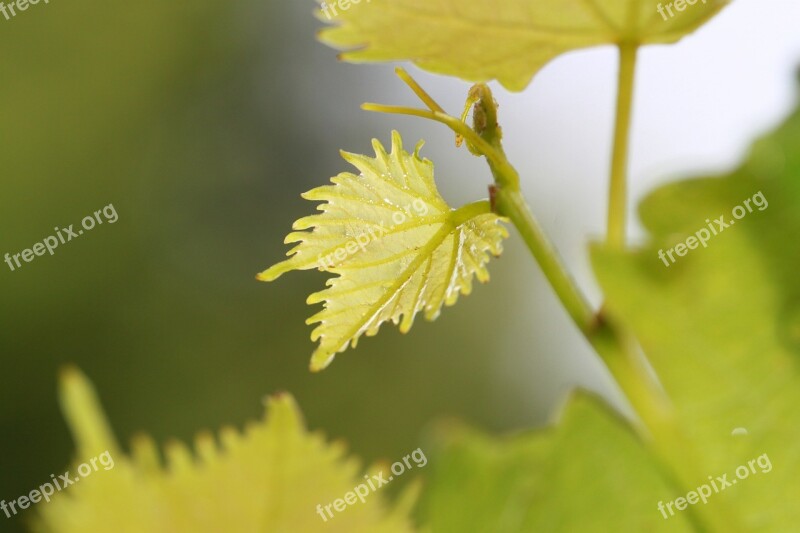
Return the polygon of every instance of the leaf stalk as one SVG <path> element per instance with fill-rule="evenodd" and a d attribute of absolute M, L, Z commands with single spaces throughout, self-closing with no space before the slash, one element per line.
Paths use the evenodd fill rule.
<path fill-rule="evenodd" d="M 627 222 L 627 171 L 634 86 L 636 68 L 638 44 L 625 42 L 619 45 L 620 64 L 619 69 L 615 129 L 611 161 L 608 210 L 607 219 L 607 243 L 614 248 L 621 249 L 625 246 Z"/>

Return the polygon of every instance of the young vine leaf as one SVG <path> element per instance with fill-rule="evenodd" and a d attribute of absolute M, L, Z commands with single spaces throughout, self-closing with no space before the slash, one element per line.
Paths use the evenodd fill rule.
<path fill-rule="evenodd" d="M 336 354 L 356 345 L 361 335 L 374 336 L 383 322 L 392 321 L 404 333 L 410 329 L 416 314 L 423 311 L 426 319 L 435 320 L 443 305 L 453 305 L 460 294 L 470 294 L 474 275 L 481 283 L 489 280 L 489 274 L 485 267 L 490 255 L 499 256 L 508 231 L 500 223 L 503 219 L 492 212 L 488 201 L 481 201 L 452 210 L 437 191 L 433 176 L 433 164 L 419 155 L 421 142 L 413 154 L 404 151 L 400 135 L 393 131 L 391 154 L 377 140 L 373 141 L 376 157 L 371 157 L 342 152 L 342 157 L 358 169 L 359 174 L 344 172 L 331 179 L 332 184 L 314 189 L 302 195 L 305 199 L 324 202 L 317 207 L 322 213 L 298 219 L 284 242 L 299 244 L 287 253 L 290 257 L 258 275 L 261 281 L 272 281 L 287 271 L 315 269 L 329 271 L 338 276 L 328 280 L 326 289 L 308 297 L 308 304 L 324 303 L 324 309 L 307 320 L 308 324 L 318 324 L 310 338 L 321 341 L 311 360 L 311 371 L 318 371 L 328 366 Z"/>
<path fill-rule="evenodd" d="M 350 62 L 409 60 L 425 70 L 459 77 L 468 81 L 483 82 L 496 79 L 509 90 L 521 91 L 544 65 L 559 55 L 573 50 L 601 45 L 627 43 L 639 45 L 673 43 L 698 28 L 727 4 L 729 0 L 699 0 L 693 5 L 683 4 L 684 10 L 677 11 L 671 2 L 663 0 L 455 0 L 371 0 L 331 16 L 318 12 L 317 17 L 332 24 L 321 32 L 320 41 L 344 52 L 341 57 Z"/>

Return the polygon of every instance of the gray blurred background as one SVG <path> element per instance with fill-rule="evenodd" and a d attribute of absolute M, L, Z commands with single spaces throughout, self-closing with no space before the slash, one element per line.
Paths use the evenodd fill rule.
<path fill-rule="evenodd" d="M 304 304 L 307 295 L 321 288 L 326 276 L 316 272 L 292 273 L 269 285 L 255 281 L 255 274 L 282 258 L 288 249 L 282 242 L 294 219 L 312 212 L 314 205 L 298 196 L 346 168 L 337 150 L 369 153 L 373 136 L 388 144 L 391 129 L 398 129 L 411 147 L 420 137 L 428 140 L 423 154 L 435 161 L 440 191 L 453 206 L 484 197 L 490 177 L 484 163 L 454 147 L 452 134 L 437 124 L 360 112 L 361 102 L 417 104 L 387 64 L 369 67 L 338 64 L 335 52 L 316 43 L 311 0 L 138 2 L 135 7 L 90 0 L 52 1 L 0 22 L 0 121 L 0 254 L 17 253 L 112 202 L 120 220 L 100 227 L 13 272 L 0 263 L 0 423 L 0 499 L 14 500 L 66 468 L 73 447 L 56 402 L 56 375 L 62 364 L 75 363 L 92 378 L 121 441 L 144 429 L 161 442 L 172 436 L 187 440 L 201 429 L 243 424 L 262 415 L 262 397 L 284 389 L 295 394 L 311 427 L 343 439 L 365 460 L 397 458 L 424 444 L 426 425 L 454 416 L 490 431 L 508 431 L 544 424 L 569 388 L 579 383 L 615 398 L 608 378 L 573 328 L 515 233 L 503 257 L 489 264 L 493 279 L 432 323 L 419 320 L 408 336 L 385 324 L 378 337 L 363 340 L 320 375 L 307 370 L 312 347 L 304 320 L 316 310 Z M 648 48 L 641 57 L 631 159 L 631 208 L 652 187 L 682 175 L 734 167 L 753 137 L 777 124 L 794 103 L 794 69 L 800 61 L 800 5 L 794 0 L 738 0 L 707 27 L 676 46 Z M 604 233 L 607 172 L 613 116 L 616 58 L 611 48 L 571 53 L 546 67 L 523 95 L 496 88 L 509 156 L 521 172 L 529 201 L 583 286 L 600 301 L 587 262 L 586 243 Z M 469 83 L 425 74 L 412 67 L 412 74 L 452 113 L 460 112 Z M 18 531 L 22 520 L 0 517 L 0 530 Z M 633 217 L 630 235 L 643 239 Z"/>

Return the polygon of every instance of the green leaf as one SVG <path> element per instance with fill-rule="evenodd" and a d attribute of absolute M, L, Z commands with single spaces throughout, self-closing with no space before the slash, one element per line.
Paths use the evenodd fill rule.
<path fill-rule="evenodd" d="M 744 166 L 729 175 L 690 180 L 661 187 L 641 204 L 641 215 L 653 241 L 636 252 L 594 248 L 593 264 L 606 294 L 607 319 L 634 329 L 674 405 L 676 419 L 700 458 L 700 469 L 688 487 L 680 487 L 623 421 L 609 412 L 603 405 L 580 393 L 572 399 L 558 427 L 499 440 L 465 430 L 444 433 L 442 449 L 431 453 L 430 477 L 421 512 L 431 531 L 527 532 L 620 531 L 700 531 L 691 507 L 680 511 L 674 501 L 705 485 L 710 492 L 706 503 L 697 500 L 696 508 L 723 514 L 741 531 L 776 532 L 795 531 L 800 520 L 798 472 L 800 468 L 800 278 L 797 274 L 800 263 L 800 151 L 800 115 L 798 111 L 776 132 L 757 142 Z M 659 258 L 658 250 L 671 248 L 722 215 L 730 222 L 733 209 L 748 199 L 753 210 L 734 224 L 667 267 Z M 731 484 L 722 489 L 721 477 Z"/>
<path fill-rule="evenodd" d="M 308 324 L 319 323 L 312 333 L 312 340 L 321 340 L 312 357 L 311 369 L 317 371 L 326 367 L 337 353 L 356 345 L 360 335 L 374 336 L 383 322 L 392 321 L 405 333 L 411 328 L 415 315 L 423 310 L 427 320 L 435 320 L 443 305 L 454 305 L 459 295 L 471 293 L 473 276 L 483 283 L 489 280 L 485 266 L 491 254 L 499 257 L 502 251 L 502 240 L 509 235 L 485 200 L 454 210 L 447 205 L 435 187 L 432 162 L 420 158 L 421 142 L 413 155 L 404 151 L 399 133 L 392 134 L 392 152 L 388 154 L 378 141 L 373 141 L 376 158 L 342 152 L 343 158 L 359 170 L 360 174 L 342 173 L 331 179 L 333 185 L 316 188 L 302 195 L 305 199 L 325 202 L 317 207 L 322 213 L 297 220 L 285 243 L 300 243 L 288 253 L 291 257 L 258 275 L 259 280 L 270 281 L 289 271 L 318 268 L 339 275 L 327 281 L 328 288 L 309 297 L 308 304 L 324 303 L 324 309 L 307 320 Z"/>
<path fill-rule="evenodd" d="M 430 531 L 465 531 L 487 533 L 623 531 L 627 532 L 688 531 L 688 516 L 675 516 L 666 521 L 657 509 L 658 501 L 670 491 L 660 475 L 656 464 L 624 422 L 598 400 L 582 392 L 572 395 L 557 426 L 540 432 L 532 432 L 506 439 L 493 439 L 464 428 L 446 428 L 439 437 L 440 447 L 432 456 L 428 473 L 429 477 L 421 509 L 424 522 Z"/>
<path fill-rule="evenodd" d="M 708 476 L 733 471 L 738 465 L 766 453 L 775 467 L 771 473 L 751 477 L 725 492 L 745 528 L 776 532 L 796 530 L 800 519 L 800 485 L 796 477 L 800 469 L 800 359 L 800 246 L 800 151 L 800 113 L 796 112 L 778 131 L 757 142 L 744 165 L 731 174 L 673 183 L 654 192 L 640 205 L 640 215 L 652 238 L 649 244 L 640 250 L 625 252 L 595 249 L 593 264 L 607 298 L 607 308 L 612 320 L 626 324 L 637 335 L 675 406 L 677 419 L 702 455 Z M 682 248 L 683 257 L 673 251 L 674 264 L 666 252 L 694 235 L 696 249 Z M 705 228 L 710 235 L 703 248 L 697 236 Z M 740 205 L 746 214 L 737 220 L 732 212 Z M 721 230 L 715 220 L 721 217 L 730 226 Z M 666 263 L 658 257 L 661 249 L 667 258 Z M 708 222 L 719 232 L 713 236 Z"/>
<path fill-rule="evenodd" d="M 698 28 L 727 4 L 729 0 L 698 0 L 692 5 L 684 3 L 684 10 L 678 11 L 670 0 L 363 0 L 344 10 L 339 9 L 336 2 L 329 2 L 328 12 L 318 11 L 317 17 L 334 25 L 323 30 L 320 35 L 321 41 L 345 52 L 341 58 L 354 62 L 409 60 L 425 70 L 459 77 L 474 82 L 483 82 L 495 79 L 510 90 L 519 91 L 525 88 L 536 73 L 548 62 L 563 53 L 582 48 L 626 42 L 641 44 L 672 43 Z M 673 16 L 664 8 L 670 4 Z"/>
<path fill-rule="evenodd" d="M 404 533 L 414 531 L 408 516 L 413 501 L 408 493 L 395 510 L 388 509 L 382 492 L 372 492 L 324 521 L 317 509 L 345 496 L 364 481 L 359 462 L 347 456 L 341 443 L 328 443 L 321 435 L 307 431 L 298 408 L 290 394 L 281 394 L 268 399 L 266 418 L 248 426 L 244 434 L 229 428 L 222 431 L 218 438 L 207 432 L 197 437 L 194 453 L 182 443 L 172 442 L 165 447 L 166 465 L 162 466 L 156 446 L 149 437 L 141 436 L 134 441 L 131 456 L 122 453 L 109 428 L 91 385 L 78 370 L 69 370 L 62 377 L 62 406 L 77 444 L 76 461 L 69 474 L 70 479 L 78 479 L 78 466 L 107 451 L 112 461 L 103 458 L 101 467 L 53 496 L 51 501 L 38 503 L 34 530 L 51 533 L 166 532 L 250 532 L 307 531 Z"/>

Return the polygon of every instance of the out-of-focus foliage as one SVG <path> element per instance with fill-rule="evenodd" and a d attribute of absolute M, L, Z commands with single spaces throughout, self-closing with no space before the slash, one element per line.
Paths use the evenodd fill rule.
<path fill-rule="evenodd" d="M 248 427 L 243 434 L 231 429 L 224 429 L 217 440 L 210 432 L 197 437 L 194 453 L 176 440 L 165 448 L 166 464 L 162 466 L 155 444 L 147 437 L 139 437 L 134 443 L 131 457 L 123 455 L 112 436 L 93 391 L 84 377 L 75 370 L 68 370 L 62 379 L 62 404 L 77 443 L 76 466 L 107 451 L 113 459 L 113 468 L 99 470 L 38 507 L 37 531 L 57 533 L 160 532 L 222 532 L 328 531 L 335 532 L 372 531 L 386 533 L 411 532 L 407 506 L 389 511 L 380 492 L 371 492 L 363 503 L 359 501 L 324 521 L 315 509 L 342 497 L 363 482 L 358 461 L 347 457 L 342 443 L 327 443 L 321 435 L 307 432 L 294 399 L 286 393 L 268 399 L 265 419 Z"/>
<path fill-rule="evenodd" d="M 460 77 L 470 81 L 485 81 L 496 79 L 510 90 L 521 91 L 547 62 L 568 51 L 600 45 L 627 42 L 639 44 L 672 43 L 698 28 L 727 4 L 728 0 L 702 0 L 676 16 L 664 20 L 658 7 L 666 2 L 655 0 L 502 0 L 370 0 L 336 13 L 330 22 L 335 25 L 321 32 L 321 40 L 331 46 L 347 51 L 341 57 L 354 62 L 398 60 L 409 60 L 426 70 Z M 322 21 L 328 20 L 329 14 L 317 13 Z"/>
<path fill-rule="evenodd" d="M 640 208 L 641 218 L 653 237 L 649 246 L 637 252 L 618 254 L 597 250 L 594 255 L 595 270 L 608 297 L 608 308 L 613 318 L 628 325 L 636 333 L 674 404 L 678 420 L 701 453 L 709 475 L 726 472 L 766 452 L 775 466 L 768 476 L 752 478 L 723 493 L 733 504 L 743 525 L 765 531 L 791 531 L 800 520 L 800 508 L 792 503 L 800 497 L 797 473 L 800 469 L 800 359 L 800 249 L 798 242 L 800 228 L 800 112 L 795 112 L 779 130 L 755 143 L 750 156 L 740 169 L 728 175 L 684 181 L 663 187 L 646 198 Z M 668 267 L 658 258 L 658 249 L 669 249 L 711 224 L 718 232 L 720 216 L 729 226 L 707 241 L 707 249 L 699 245 Z M 737 221 L 731 213 L 739 205 L 746 214 Z M 747 436 L 731 437 L 736 428 L 745 428 Z M 752 213 L 744 207 L 748 199 Z"/>
<path fill-rule="evenodd" d="M 797 369 L 800 344 L 800 277 L 800 250 L 796 245 L 800 225 L 800 111 L 775 133 L 757 142 L 744 166 L 727 176 L 688 180 L 659 188 L 641 204 L 641 216 L 653 239 L 647 247 L 627 253 L 595 249 L 594 266 L 607 296 L 609 318 L 633 328 L 675 405 L 677 421 L 701 455 L 702 470 L 687 491 L 725 474 L 732 485 L 695 505 L 724 506 L 733 513 L 728 518 L 743 529 L 780 533 L 793 530 L 800 519 L 798 473 L 800 466 L 800 376 Z M 656 505 L 684 496 L 669 484 L 642 444 L 630 434 L 626 423 L 616 419 L 594 402 L 580 395 L 572 399 L 558 428 L 497 442 L 467 430 L 444 435 L 444 447 L 433 464 L 424 513 L 433 531 L 691 531 L 688 509 L 665 520 Z M 658 250 L 671 248 L 721 216 L 730 223 L 732 210 L 749 198 L 752 211 L 739 220 L 668 267 L 659 259 Z M 732 473 L 765 454 L 756 471 L 740 481 Z"/>
<path fill-rule="evenodd" d="M 428 473 L 431 477 L 421 513 L 431 532 L 467 531 L 502 533 L 536 532 L 665 531 L 686 530 L 686 517 L 676 516 L 667 524 L 655 508 L 656 496 L 665 493 L 667 485 L 659 476 L 656 464 L 625 424 L 596 398 L 583 394 L 576 394 L 570 398 L 564 413 L 553 428 L 504 439 L 488 437 L 463 427 L 442 427 L 439 433 L 440 448 Z"/>

